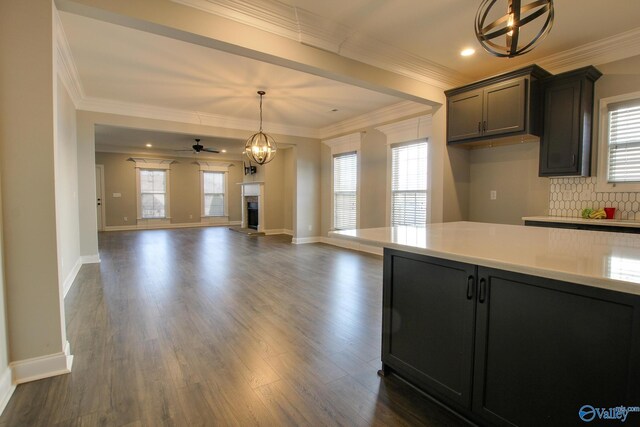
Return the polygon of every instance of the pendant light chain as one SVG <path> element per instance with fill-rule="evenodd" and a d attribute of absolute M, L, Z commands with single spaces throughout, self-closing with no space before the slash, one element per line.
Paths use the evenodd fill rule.
<path fill-rule="evenodd" d="M 260 97 L 260 126 L 259 131 L 262 132 L 263 130 L 263 111 L 262 107 L 263 99 L 263 93 L 260 93 L 259 91 Z"/>

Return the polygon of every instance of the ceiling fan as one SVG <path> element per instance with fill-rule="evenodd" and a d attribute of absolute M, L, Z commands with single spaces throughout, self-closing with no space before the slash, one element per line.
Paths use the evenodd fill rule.
<path fill-rule="evenodd" d="M 201 139 L 197 138 L 196 137 L 195 142 L 196 142 L 192 147 L 191 149 L 175 150 L 176 151 L 192 151 L 196 153 L 205 152 L 216 153 L 220 153 L 220 151 L 215 149 L 207 148 L 200 144 Z"/>

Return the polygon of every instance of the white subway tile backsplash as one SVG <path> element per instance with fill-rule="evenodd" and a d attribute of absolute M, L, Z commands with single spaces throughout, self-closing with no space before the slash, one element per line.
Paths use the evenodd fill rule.
<path fill-rule="evenodd" d="M 640 220 L 640 193 L 630 192 L 623 192 L 609 193 L 596 191 L 596 177 L 575 177 L 571 178 L 550 178 L 549 216 L 580 217 L 582 210 L 586 208 L 592 208 L 597 209 L 607 207 L 616 207 L 615 219 L 633 219 Z"/>

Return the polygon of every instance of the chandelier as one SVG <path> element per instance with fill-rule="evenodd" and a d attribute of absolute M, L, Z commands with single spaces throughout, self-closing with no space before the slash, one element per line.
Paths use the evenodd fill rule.
<path fill-rule="evenodd" d="M 269 135 L 264 133 L 262 129 L 262 99 L 266 92 L 264 91 L 258 91 L 260 98 L 260 127 L 259 132 L 251 136 L 247 141 L 245 145 L 245 153 L 249 158 L 251 160 L 261 165 L 268 163 L 275 157 L 277 146 L 275 140 Z"/>
<path fill-rule="evenodd" d="M 495 14 L 494 10 L 498 0 L 483 0 L 476 14 L 475 27 L 476 36 L 484 49 L 496 57 L 513 57 L 521 55 L 530 51 L 549 33 L 553 24 L 554 16 L 553 0 L 537 0 L 523 5 L 521 0 L 506 0 L 506 14 L 487 24 L 487 19 L 490 14 Z M 533 28 L 535 20 L 539 26 L 537 33 L 534 29 L 528 32 L 530 36 L 525 39 L 521 29 L 529 23 L 529 28 Z M 504 44 L 499 43 L 496 39 L 505 36 Z M 504 0 L 499 0 L 502 4 Z"/>

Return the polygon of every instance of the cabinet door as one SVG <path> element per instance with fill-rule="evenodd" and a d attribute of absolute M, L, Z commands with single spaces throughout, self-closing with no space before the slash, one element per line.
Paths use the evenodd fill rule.
<path fill-rule="evenodd" d="M 581 83 L 579 79 L 569 80 L 563 80 L 559 82 L 550 81 L 545 88 L 544 134 L 541 141 L 540 162 L 540 176 L 575 175 L 580 174 L 580 142 L 581 136 L 580 121 L 580 105 Z"/>
<path fill-rule="evenodd" d="M 451 96 L 448 100 L 447 118 L 448 122 L 447 129 L 447 138 L 448 142 L 457 141 L 479 137 L 483 134 L 481 129 L 483 116 L 482 111 L 483 105 L 482 96 L 484 92 L 480 89 Z"/>
<path fill-rule="evenodd" d="M 475 266 L 385 249 L 383 307 L 383 344 L 382 355 L 383 363 L 429 393 L 460 408 L 470 408 L 471 398 L 473 339 L 475 320 Z"/>
<path fill-rule="evenodd" d="M 492 425 L 543 426 L 562 426 L 583 424 L 577 413 L 584 404 L 597 408 L 624 406 L 637 406 L 640 401 L 639 355 L 640 297 L 546 279 L 479 267 L 478 304 L 474 382 L 473 411 L 482 416 Z M 640 423 L 640 414 L 631 413 L 632 423 Z"/>
<path fill-rule="evenodd" d="M 527 82 L 525 78 L 520 78 L 490 86 L 484 90 L 484 109 L 483 136 L 499 135 L 523 131 L 525 128 L 525 106 Z"/>

